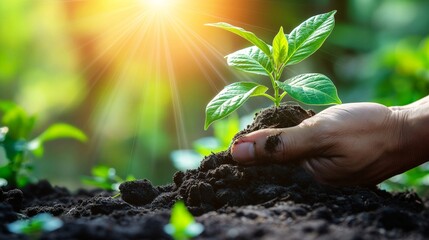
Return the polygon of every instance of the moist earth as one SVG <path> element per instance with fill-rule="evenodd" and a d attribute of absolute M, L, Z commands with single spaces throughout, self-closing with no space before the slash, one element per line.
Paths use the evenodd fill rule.
<path fill-rule="evenodd" d="M 137 180 L 120 184 L 121 198 L 112 197 L 115 193 L 98 190 L 82 190 L 72 193 L 65 188 L 53 186 L 48 181 L 41 181 L 21 189 L 0 189 L 0 239 L 30 239 L 25 236 L 9 233 L 5 225 L 18 219 L 24 219 L 42 212 L 47 212 L 64 220 L 64 226 L 55 231 L 42 234 L 40 239 L 171 239 L 162 229 L 169 221 L 171 206 L 178 200 L 183 200 L 198 222 L 202 223 L 205 228 L 204 232 L 194 239 L 387 239 L 429 239 L 429 201 L 421 198 L 412 191 L 390 193 L 375 187 L 332 187 L 319 184 L 299 166 L 291 164 L 283 165 L 270 163 L 256 166 L 241 166 L 234 162 L 229 150 L 205 157 L 198 169 L 185 172 L 177 172 L 173 177 L 173 183 L 161 186 L 153 186 L 149 180 Z M 256 115 L 254 122 L 234 137 L 236 139 L 242 135 L 259 129 L 291 127 L 314 115 L 314 112 L 305 110 L 296 105 L 283 105 L 277 108 L 266 109 Z M 274 151 L 279 143 L 278 136 L 271 136 L 265 149 Z"/>

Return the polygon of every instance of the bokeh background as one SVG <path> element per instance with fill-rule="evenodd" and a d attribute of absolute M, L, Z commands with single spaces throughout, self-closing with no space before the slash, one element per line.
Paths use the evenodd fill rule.
<path fill-rule="evenodd" d="M 43 159 L 37 159 L 35 173 L 38 178 L 47 178 L 55 184 L 78 187 L 80 175 L 89 175 L 91 167 L 101 164 L 116 168 L 119 175 L 132 174 L 139 178 L 147 178 L 156 184 L 169 183 L 175 170 L 169 157 L 172 150 L 192 148 L 193 140 L 213 134 L 213 128 L 203 131 L 205 106 L 226 84 L 253 77 L 227 67 L 224 55 L 248 46 L 247 42 L 228 32 L 204 26 L 205 23 L 224 21 L 251 30 L 267 41 L 271 40 L 282 25 L 287 33 L 310 16 L 336 9 L 336 27 L 322 48 L 310 58 L 286 70 L 285 78 L 304 72 L 318 72 L 329 76 L 336 84 L 343 102 L 373 101 L 389 105 L 403 105 L 427 95 L 429 91 L 429 1 L 425 0 L 285 0 L 110 0 L 0 0 L 0 99 L 14 101 L 39 118 L 34 135 L 56 121 L 76 125 L 88 135 L 89 141 L 84 144 L 72 141 L 60 140 L 48 144 Z M 253 108 L 266 107 L 271 103 L 262 98 L 251 100 L 239 113 L 240 117 L 251 113 Z M 429 178 L 423 168 L 417 182 L 408 177 L 397 177 L 392 183 L 406 182 L 410 184 L 429 185 Z M 256 81 L 268 81 L 262 78 Z"/>

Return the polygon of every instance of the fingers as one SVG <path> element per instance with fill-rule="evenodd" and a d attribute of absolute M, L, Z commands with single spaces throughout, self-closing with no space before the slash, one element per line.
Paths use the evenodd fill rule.
<path fill-rule="evenodd" d="M 319 146 L 316 142 L 315 135 L 315 131 L 312 131 L 311 127 L 299 125 L 295 127 L 280 129 L 265 129 L 253 132 L 238 139 L 234 142 L 231 148 L 231 153 L 235 161 L 236 161 L 242 164 L 253 164 L 259 162 L 283 162 L 292 161 L 305 158 L 313 154 L 317 154 Z"/>

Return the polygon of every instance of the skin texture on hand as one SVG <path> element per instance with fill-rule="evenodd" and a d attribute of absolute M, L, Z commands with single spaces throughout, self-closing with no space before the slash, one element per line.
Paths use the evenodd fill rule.
<path fill-rule="evenodd" d="M 407 149 L 408 144 L 413 143 L 409 128 L 410 109 L 414 109 L 416 106 L 409 105 L 405 107 L 394 107 L 390 108 L 376 103 L 350 103 L 331 107 L 308 119 L 295 127 L 280 129 L 265 129 L 250 133 L 236 140 L 230 149 L 234 160 L 244 165 L 261 164 L 265 161 L 282 163 L 291 162 L 298 162 L 320 182 L 332 185 L 375 185 L 390 177 L 403 172 L 424 162 L 421 158 L 414 156 L 413 149 Z M 278 138 L 278 144 L 272 152 L 266 150 L 266 141 L 274 137 Z M 422 100 L 418 106 L 425 105 Z M 428 113 L 429 108 L 425 108 Z"/>

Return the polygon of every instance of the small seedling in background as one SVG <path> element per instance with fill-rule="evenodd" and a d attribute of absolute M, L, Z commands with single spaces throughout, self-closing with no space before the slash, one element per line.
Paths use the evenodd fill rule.
<path fill-rule="evenodd" d="M 238 132 L 246 126 L 252 122 L 253 115 L 245 116 L 239 119 L 237 114 L 233 114 L 228 117 L 219 121 L 218 121 L 213 124 L 214 132 L 214 136 L 207 137 L 201 138 L 193 142 L 193 149 L 177 150 L 173 151 L 170 156 L 172 161 L 175 168 L 181 171 L 185 171 L 191 169 L 195 169 L 199 167 L 201 162 L 204 157 L 213 153 L 217 153 L 224 150 L 228 149 L 233 138 L 237 132 Z"/>
<path fill-rule="evenodd" d="M 23 234 L 28 236 L 32 239 L 38 239 L 43 232 L 48 232 L 53 231 L 62 227 L 63 223 L 61 219 L 54 217 L 50 214 L 46 213 L 41 213 L 29 219 L 16 221 L 7 225 L 7 228 L 10 232 L 18 234 Z"/>
<path fill-rule="evenodd" d="M 265 97 L 271 100 L 277 108 L 283 98 L 288 94 L 296 100 L 305 104 L 314 105 L 319 105 L 340 104 L 341 100 L 338 97 L 336 88 L 332 81 L 327 77 L 321 74 L 316 73 L 302 74 L 283 81 L 279 81 L 286 66 L 298 63 L 310 56 L 319 48 L 330 34 L 333 29 L 335 24 L 334 15 L 336 11 L 331 12 L 314 16 L 310 18 L 298 26 L 289 34 L 284 34 L 282 26 L 274 39 L 271 46 L 259 38 L 253 33 L 227 23 L 215 23 L 206 25 L 220 28 L 231 32 L 238 35 L 252 43 L 254 46 L 243 49 L 226 56 L 228 65 L 242 71 L 254 74 L 268 76 L 271 82 L 273 90 L 273 95 L 266 94 L 268 87 L 252 82 L 238 82 L 228 85 L 217 95 L 210 101 L 206 108 L 206 113 L 205 130 L 215 121 L 224 118 L 236 110 L 246 102 L 250 97 L 261 96 Z"/>
<path fill-rule="evenodd" d="M 171 213 L 170 223 L 164 227 L 164 231 L 168 234 L 173 237 L 174 240 L 187 240 L 195 237 L 201 234 L 204 230 L 204 226 L 201 224 L 196 222 L 192 215 L 187 209 L 183 201 L 179 201 L 174 204 Z"/>
<path fill-rule="evenodd" d="M 132 175 L 128 175 L 126 179 L 124 179 L 118 176 L 116 172 L 116 169 L 109 167 L 101 165 L 98 166 L 96 166 L 91 169 L 92 176 L 89 177 L 85 177 L 87 176 L 81 178 L 82 183 L 89 186 L 93 186 L 99 188 L 110 191 L 119 191 L 119 185 L 124 182 L 127 181 L 131 181 L 136 179 Z"/>
<path fill-rule="evenodd" d="M 84 133 L 78 129 L 70 125 L 61 123 L 53 124 L 38 136 L 30 140 L 30 136 L 33 130 L 37 117 L 28 115 L 23 108 L 11 102 L 0 101 L 0 113 L 4 114 L 1 116 L 0 129 L 0 181 L 9 185 L 21 187 L 32 181 L 30 174 L 33 168 L 31 159 L 31 155 L 41 158 L 44 152 L 44 144 L 49 141 L 62 138 L 69 138 L 81 141 L 86 141 L 86 137 Z"/>
<path fill-rule="evenodd" d="M 380 187 L 389 191 L 404 191 L 412 189 L 422 196 L 427 196 L 429 193 L 429 164 L 427 163 L 403 173 L 395 176 L 387 180 L 380 184 Z"/>

